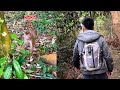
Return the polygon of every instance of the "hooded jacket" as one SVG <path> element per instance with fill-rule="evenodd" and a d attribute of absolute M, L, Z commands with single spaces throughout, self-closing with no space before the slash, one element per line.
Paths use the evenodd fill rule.
<path fill-rule="evenodd" d="M 104 73 L 110 71 L 108 72 L 112 72 L 113 68 L 113 60 L 110 52 L 109 51 L 107 44 L 105 41 L 105 40 L 97 31 L 93 30 L 87 30 L 84 32 L 80 32 L 77 38 L 75 45 L 74 44 L 73 55 L 72 63 L 75 67 L 79 68 L 80 66 L 81 73 L 84 74 L 90 75 L 95 74 L 99 74 Z M 102 50 L 102 55 L 103 61 L 102 65 L 100 69 L 95 71 L 87 71 L 85 67 L 81 62 L 80 57 L 81 57 L 80 53 L 83 48 L 84 43 L 89 43 L 94 41 L 96 40 L 98 42 Z"/>

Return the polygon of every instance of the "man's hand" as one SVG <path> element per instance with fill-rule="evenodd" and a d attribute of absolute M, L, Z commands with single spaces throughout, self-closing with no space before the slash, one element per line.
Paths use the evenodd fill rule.
<path fill-rule="evenodd" d="M 77 67 L 78 70 L 80 70 L 80 67 Z"/>
<path fill-rule="evenodd" d="M 110 76 L 111 76 L 112 73 L 111 72 L 107 72 L 107 75 Z"/>

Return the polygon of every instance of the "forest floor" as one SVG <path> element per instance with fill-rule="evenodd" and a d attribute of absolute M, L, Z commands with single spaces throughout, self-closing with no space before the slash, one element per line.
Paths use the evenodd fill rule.
<path fill-rule="evenodd" d="M 81 76 L 80 71 L 75 68 L 71 65 L 67 63 L 63 63 L 61 68 L 60 73 L 58 73 L 59 78 L 64 79 L 82 79 L 82 74 Z M 114 69 L 111 76 L 110 75 L 109 79 L 120 79 L 120 51 L 118 50 L 111 50 L 112 55 L 114 63 Z"/>

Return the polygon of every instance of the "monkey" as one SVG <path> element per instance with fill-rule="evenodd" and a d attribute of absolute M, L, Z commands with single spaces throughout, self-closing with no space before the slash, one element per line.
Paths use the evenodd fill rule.
<path fill-rule="evenodd" d="M 37 37 L 37 33 L 38 35 L 37 30 L 27 30 L 29 31 L 25 32 L 23 36 L 24 40 L 24 43 L 22 47 L 24 50 L 25 48 L 29 43 L 30 47 L 30 54 L 31 52 L 30 56 L 33 56 L 33 51 L 35 47 L 35 41 Z"/>

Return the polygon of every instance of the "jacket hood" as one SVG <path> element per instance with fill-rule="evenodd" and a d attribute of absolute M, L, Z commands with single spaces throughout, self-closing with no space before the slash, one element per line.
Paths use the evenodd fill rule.
<path fill-rule="evenodd" d="M 92 42 L 100 37 L 100 35 L 97 31 L 93 30 L 87 30 L 84 32 L 80 32 L 78 36 L 78 39 L 86 43 Z"/>

